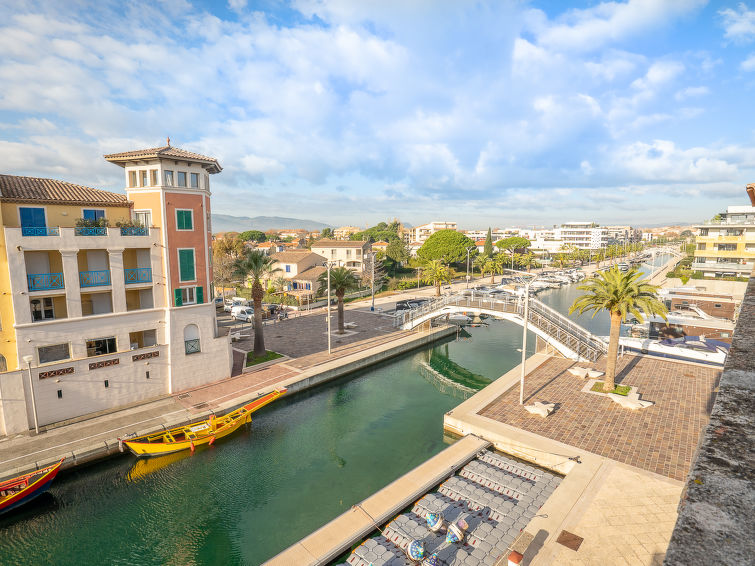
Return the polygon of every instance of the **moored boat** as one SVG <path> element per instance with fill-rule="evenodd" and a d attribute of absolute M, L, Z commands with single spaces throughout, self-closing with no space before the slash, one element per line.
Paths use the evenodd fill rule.
<path fill-rule="evenodd" d="M 171 429 L 120 441 L 138 457 L 156 456 L 174 453 L 185 450 L 194 450 L 197 446 L 214 443 L 218 439 L 229 435 L 246 423 L 251 423 L 251 414 L 266 405 L 285 394 L 286 388 L 279 390 L 277 389 L 221 417 L 216 417 L 212 415 L 207 419 Z"/>
<path fill-rule="evenodd" d="M 65 458 L 62 458 L 59 462 L 36 471 L 19 476 L 6 481 L 0 482 L 0 515 L 1 515 L 26 503 L 48 490 L 52 482 L 56 476 Z"/>

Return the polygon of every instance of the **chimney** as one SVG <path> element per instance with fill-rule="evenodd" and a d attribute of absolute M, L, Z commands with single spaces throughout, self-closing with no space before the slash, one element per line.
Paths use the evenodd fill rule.
<path fill-rule="evenodd" d="M 751 183 L 746 186 L 746 190 L 751 202 L 751 206 L 755 207 L 755 183 Z"/>

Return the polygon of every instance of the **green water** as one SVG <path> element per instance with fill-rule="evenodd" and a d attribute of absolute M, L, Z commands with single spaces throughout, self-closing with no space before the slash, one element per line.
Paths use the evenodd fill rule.
<path fill-rule="evenodd" d="M 443 449 L 442 415 L 462 401 L 456 391 L 422 376 L 420 363 L 432 362 L 453 377 L 469 378 L 480 387 L 518 364 L 521 328 L 508 323 L 492 321 L 487 328 L 471 328 L 468 337 L 422 349 L 350 377 L 280 400 L 256 414 L 252 427 L 210 447 L 169 460 L 142 461 L 129 480 L 136 459 L 127 455 L 58 477 L 49 494 L 41 497 L 19 514 L 0 520 L 0 564 L 259 564 Z M 142 466 L 164 466 L 149 473 L 139 472 Z"/>

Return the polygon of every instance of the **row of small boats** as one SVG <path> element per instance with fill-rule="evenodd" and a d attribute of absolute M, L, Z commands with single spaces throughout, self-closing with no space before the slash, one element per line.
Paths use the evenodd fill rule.
<path fill-rule="evenodd" d="M 287 391 L 284 387 L 264 395 L 221 417 L 210 416 L 209 418 L 156 433 L 118 440 L 122 450 L 126 447 L 138 458 L 176 454 L 188 451 L 194 452 L 197 446 L 212 445 L 215 441 L 231 434 L 245 424 L 251 423 L 251 414 L 284 395 Z M 57 475 L 65 459 L 47 467 L 0 482 L 0 515 L 17 508 L 46 492 Z"/>

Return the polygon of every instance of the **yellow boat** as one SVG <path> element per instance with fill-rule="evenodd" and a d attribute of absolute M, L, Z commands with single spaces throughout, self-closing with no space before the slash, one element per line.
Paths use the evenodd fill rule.
<path fill-rule="evenodd" d="M 213 443 L 217 439 L 222 438 L 232 433 L 246 423 L 251 423 L 251 413 L 266 405 L 285 394 L 286 388 L 279 390 L 277 389 L 221 417 L 216 417 L 212 415 L 207 419 L 164 431 L 120 441 L 126 446 L 138 457 L 158 456 L 186 450 L 194 450 L 196 446 Z"/>

